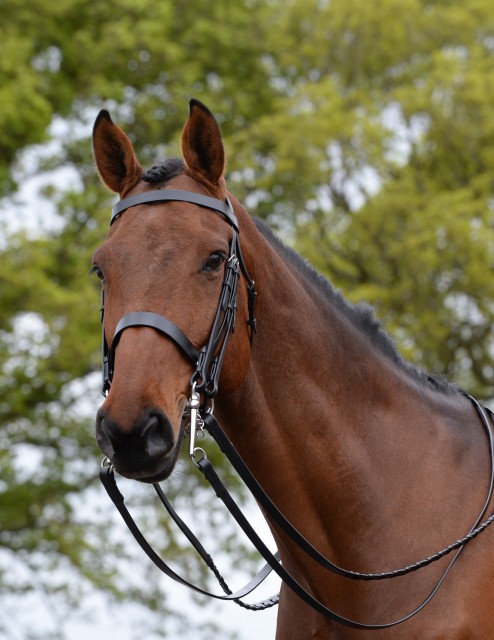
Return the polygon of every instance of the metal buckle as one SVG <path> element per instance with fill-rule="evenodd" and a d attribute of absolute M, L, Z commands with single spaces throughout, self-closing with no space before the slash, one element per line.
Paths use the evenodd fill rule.
<path fill-rule="evenodd" d="M 101 468 L 105 468 L 108 467 L 111 474 L 112 473 L 114 468 L 113 465 L 108 457 L 105 456 L 102 460 L 101 463 Z"/>
<path fill-rule="evenodd" d="M 195 447 L 195 440 L 204 436 L 204 422 L 199 412 L 200 406 L 200 396 L 196 389 L 196 381 L 192 382 L 191 396 L 186 406 L 186 410 L 189 415 L 189 423 L 185 428 L 185 432 L 189 437 L 189 456 L 195 463 L 195 452 L 199 449 Z"/>

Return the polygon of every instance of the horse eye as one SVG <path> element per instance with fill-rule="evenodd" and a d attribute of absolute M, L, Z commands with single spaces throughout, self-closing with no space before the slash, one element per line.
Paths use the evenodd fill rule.
<path fill-rule="evenodd" d="M 218 271 L 221 267 L 226 258 L 225 254 L 215 252 L 211 254 L 207 261 L 205 263 L 203 267 L 203 271 L 211 272 Z"/>
<path fill-rule="evenodd" d="M 98 278 L 102 281 L 104 280 L 104 276 L 102 271 L 97 265 L 93 265 L 92 270 L 91 268 L 91 273 L 95 273 Z"/>

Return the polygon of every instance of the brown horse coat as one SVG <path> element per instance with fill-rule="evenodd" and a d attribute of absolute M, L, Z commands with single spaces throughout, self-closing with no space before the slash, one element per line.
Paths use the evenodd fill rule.
<path fill-rule="evenodd" d="M 490 469 L 486 435 L 471 403 L 453 387 L 423 374 L 401 361 L 369 312 L 351 307 L 295 255 L 275 240 L 263 224 L 256 224 L 237 200 L 230 195 L 239 223 L 243 255 L 259 292 L 256 311 L 259 330 L 251 346 L 247 324 L 247 298 L 244 285 L 239 288 L 237 326 L 228 346 L 215 413 L 235 446 L 276 505 L 318 550 L 344 568 L 365 572 L 387 571 L 418 561 L 464 536 L 485 502 Z M 130 208 L 113 226 L 93 260 L 106 288 L 105 331 L 110 342 L 117 323 L 126 312 L 147 310 L 164 315 L 179 326 L 198 348 L 206 342 L 219 295 L 223 271 L 205 268 L 213 254 L 227 255 L 232 229 L 220 217 L 189 203 L 169 202 Z M 171 474 L 182 442 L 181 419 L 190 390 L 191 365 L 171 341 L 149 327 L 127 329 L 116 348 L 114 379 L 108 396 L 97 414 L 97 438 L 121 474 L 151 483 Z M 467 546 L 432 602 L 414 618 L 388 630 L 365 631 L 346 628 L 314 612 L 286 587 L 282 587 L 276 640 L 340 639 L 405 640 L 487 640 L 494 637 L 494 527 Z M 154 183 L 142 169 L 127 137 L 103 111 L 94 127 L 95 160 L 105 184 L 122 197 L 161 188 L 183 189 L 225 200 L 225 158 L 220 131 L 210 112 L 195 100 L 181 140 L 185 164 Z M 335 576 L 308 558 L 280 529 L 271 525 L 284 564 L 310 593 L 341 614 L 365 623 L 387 622 L 404 616 L 426 597 L 448 563 L 448 558 L 418 572 L 392 580 L 362 583 Z"/>

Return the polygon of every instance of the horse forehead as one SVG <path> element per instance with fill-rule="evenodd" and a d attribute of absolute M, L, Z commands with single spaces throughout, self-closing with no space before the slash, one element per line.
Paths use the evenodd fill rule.
<path fill-rule="evenodd" d="M 95 252 L 93 261 L 97 264 L 120 262 L 117 257 L 125 258 L 133 255 L 172 252 L 187 249 L 188 255 L 195 246 L 200 250 L 211 244 L 212 250 L 227 249 L 231 234 L 230 226 L 215 212 L 191 203 L 175 201 L 153 203 L 138 205 L 127 210 L 112 226 L 104 242 Z"/>
<path fill-rule="evenodd" d="M 178 245 L 186 245 L 191 246 L 215 239 L 219 243 L 226 238 L 230 241 L 231 230 L 228 224 L 217 213 L 191 203 L 174 201 L 138 205 L 127 210 L 121 216 L 111 227 L 105 240 L 95 252 L 93 262 L 98 265 L 107 262 L 113 262 L 112 258 L 115 254 L 130 251 L 141 254 L 141 250 L 171 247 Z M 165 189 L 178 189 L 221 199 L 226 198 L 226 193 L 208 193 L 194 178 L 183 173 L 163 183 L 152 184 L 142 180 L 135 185 L 124 197 L 129 197 L 135 195 Z"/>
<path fill-rule="evenodd" d="M 142 248 L 150 251 L 162 249 L 172 249 L 176 246 L 201 249 L 210 242 L 227 242 L 231 234 L 229 226 L 220 216 L 213 211 L 188 202 L 174 201 L 169 201 L 136 206 L 135 211 L 129 210 L 124 215 L 129 214 L 128 225 L 122 219 L 120 242 L 127 236 L 131 248 Z"/>

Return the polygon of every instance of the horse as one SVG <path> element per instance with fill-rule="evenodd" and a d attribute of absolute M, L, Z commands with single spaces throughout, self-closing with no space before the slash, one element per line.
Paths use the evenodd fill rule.
<path fill-rule="evenodd" d="M 93 268 L 103 283 L 106 397 L 96 416 L 96 435 L 99 446 L 121 476 L 147 483 L 159 483 L 172 473 L 185 438 L 184 415 L 190 415 L 191 385 L 197 386 L 195 397 L 215 418 L 253 476 L 282 514 L 322 556 L 352 572 L 391 572 L 396 567 L 413 564 L 469 533 L 493 504 L 489 438 L 492 452 L 492 418 L 455 386 L 404 361 L 368 306 L 352 305 L 303 259 L 277 239 L 265 223 L 254 219 L 226 187 L 224 146 L 220 128 L 212 113 L 199 100 L 192 100 L 181 138 L 182 159 L 171 159 L 144 171 L 127 136 L 104 109 L 97 117 L 93 132 L 94 157 L 102 183 L 121 197 L 108 236 L 93 255 Z M 453 567 L 449 556 L 389 580 L 354 580 L 329 570 L 302 549 L 271 514 L 265 511 L 284 568 L 310 597 L 304 598 L 284 581 L 280 591 L 276 640 L 412 640 L 484 640 L 494 637 L 494 530 L 488 529 L 459 550 Z M 224 290 L 232 289 L 224 274 L 236 261 L 239 287 L 223 306 L 231 311 L 227 330 L 221 320 L 217 339 L 211 340 Z M 208 343 L 210 363 L 216 362 L 215 374 L 194 374 L 196 358 Z M 338 612 L 336 619 L 311 606 L 312 599 Z M 402 621 L 387 627 L 387 621 Z"/>

